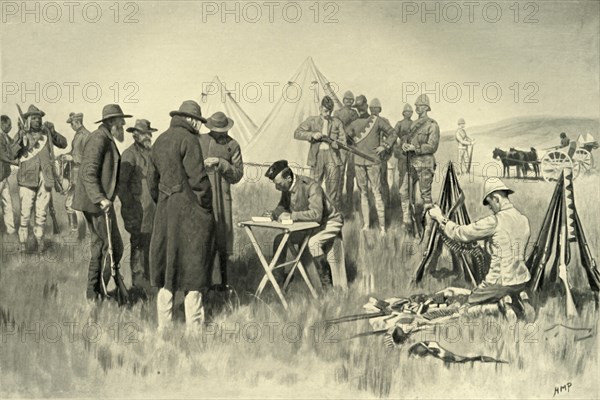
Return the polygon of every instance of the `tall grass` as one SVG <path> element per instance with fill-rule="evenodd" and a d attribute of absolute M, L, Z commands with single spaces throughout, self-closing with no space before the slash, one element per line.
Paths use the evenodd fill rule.
<path fill-rule="evenodd" d="M 417 334 L 412 340 L 438 340 L 441 345 L 461 355 L 483 354 L 506 360 L 509 364 L 488 364 L 474 363 L 447 365 L 436 359 L 417 359 L 407 356 L 406 348 L 390 350 L 384 347 L 381 337 L 345 338 L 370 329 L 365 320 L 332 327 L 321 326 L 320 321 L 342 315 L 360 313 L 369 296 L 381 298 L 433 292 L 450 285 L 469 287 L 459 275 L 438 280 L 429 276 L 417 287 L 412 280 L 423 249 L 399 230 L 400 213 L 394 209 L 389 218 L 389 234 L 380 239 L 377 230 L 360 234 L 361 221 L 358 213 L 346 221 L 343 232 L 346 255 L 351 283 L 347 294 L 331 289 L 313 301 L 298 275 L 292 283 L 287 295 L 290 307 L 286 312 L 269 285 L 258 300 L 253 294 L 264 272 L 242 229 L 236 229 L 235 252 L 228 275 L 240 298 L 240 307 L 213 316 L 203 335 L 187 335 L 181 311 L 181 293 L 176 298 L 176 324 L 174 330 L 159 335 L 156 330 L 156 312 L 154 303 L 139 303 L 130 308 L 118 308 L 112 301 L 92 305 L 84 300 L 89 250 L 85 243 L 62 236 L 51 237 L 55 244 L 44 257 L 18 255 L 14 238 L 3 239 L 0 288 L 0 327 L 2 331 L 2 363 L 0 394 L 4 397 L 123 397 L 316 398 L 416 397 L 423 398 L 508 398 L 553 396 L 555 386 L 572 382 L 571 396 L 598 398 L 598 342 L 596 336 L 581 340 L 581 333 L 558 328 L 548 332 L 544 331 L 557 323 L 580 327 L 597 327 L 597 313 L 592 302 L 581 300 L 580 316 L 574 320 L 564 318 L 564 300 L 555 294 L 546 299 L 535 299 L 538 312 L 531 324 L 509 322 L 490 315 L 469 321 L 480 325 L 448 325 Z M 276 205 L 278 196 L 271 184 L 262 181 L 242 183 L 234 188 L 234 220 L 241 221 Z M 530 218 L 532 235 L 536 235 L 554 187 L 542 182 L 512 182 L 514 204 Z M 577 206 L 593 251 L 598 255 L 597 176 L 579 178 L 576 185 Z M 481 204 L 482 179 L 461 178 L 472 220 L 489 213 Z M 589 290 L 576 259 L 568 267 L 577 293 Z M 273 232 L 260 232 L 258 238 L 265 253 L 270 255 Z M 66 223 L 60 196 L 54 198 L 64 230 Z M 128 249 L 122 264 L 129 283 Z M 439 268 L 449 268 L 447 259 L 441 259 Z M 438 192 L 441 178 L 434 183 L 434 193 Z M 129 239 L 121 226 L 125 243 Z"/>

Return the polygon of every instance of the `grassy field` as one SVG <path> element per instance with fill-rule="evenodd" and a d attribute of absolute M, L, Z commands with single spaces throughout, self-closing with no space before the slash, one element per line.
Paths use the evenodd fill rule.
<path fill-rule="evenodd" d="M 359 215 L 346 222 L 343 232 L 351 286 L 347 294 L 332 290 L 313 301 L 297 276 L 288 293 L 290 308 L 286 313 L 269 285 L 259 300 L 253 296 L 263 271 L 242 229 L 236 231 L 235 256 L 228 276 L 240 297 L 240 307 L 214 316 L 203 335 L 186 336 L 179 294 L 176 329 L 164 335 L 157 335 L 155 305 L 140 303 L 123 310 L 110 301 L 95 306 L 84 301 L 89 249 L 86 242 L 61 236 L 49 236 L 54 243 L 45 256 L 19 255 L 15 238 L 3 239 L 0 287 L 1 368 L 0 389 L 1 397 L 238 398 L 363 398 L 382 397 L 405 398 L 551 398 L 562 384 L 569 389 L 555 396 L 569 398 L 599 398 L 598 367 L 597 311 L 587 295 L 588 284 L 575 258 L 569 268 L 571 281 L 579 300 L 580 316 L 572 321 L 564 317 L 564 300 L 554 295 L 532 299 L 539 315 L 529 323 L 512 324 L 491 315 L 417 334 L 411 340 L 438 340 L 443 347 L 462 355 L 486 355 L 506 360 L 508 364 L 466 363 L 445 366 L 440 360 L 410 358 L 405 349 L 387 350 L 379 336 L 344 340 L 353 334 L 370 329 L 365 320 L 327 328 L 318 322 L 337 316 L 360 313 L 369 296 L 381 298 L 433 292 L 448 286 L 467 286 L 461 277 L 453 276 L 440 280 L 429 277 L 418 287 L 411 281 L 423 249 L 400 234 L 400 214 L 394 209 L 389 218 L 389 234 L 381 240 L 376 229 L 361 236 Z M 554 186 L 540 181 L 512 181 L 514 204 L 530 218 L 533 235 L 537 233 Z M 279 196 L 271 185 L 263 180 L 242 183 L 234 187 L 235 221 L 240 221 L 275 205 Z M 576 183 L 576 201 L 592 251 L 597 258 L 600 236 L 597 212 L 598 175 L 579 177 Z M 489 213 L 480 203 L 482 178 L 461 178 L 472 219 Z M 594 328 L 594 337 L 582 339 L 580 333 L 563 329 L 545 330 L 556 324 Z M 61 196 L 55 198 L 63 231 L 67 231 Z M 272 237 L 265 233 L 258 238 L 268 255 Z M 122 266 L 129 283 L 128 247 Z M 451 149 L 441 149 L 440 161 L 450 157 Z M 439 173 L 434 186 L 434 197 L 438 193 L 441 177 Z M 449 268 L 447 258 L 442 257 L 439 268 Z M 121 226 L 125 243 L 129 239 Z"/>

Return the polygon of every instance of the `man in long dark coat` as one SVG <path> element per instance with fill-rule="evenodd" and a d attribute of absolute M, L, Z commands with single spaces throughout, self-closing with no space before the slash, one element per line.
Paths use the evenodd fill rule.
<path fill-rule="evenodd" d="M 155 203 L 151 197 L 148 189 L 146 175 L 151 148 L 152 133 L 158 130 L 151 127 L 150 121 L 143 119 L 138 119 L 134 127 L 127 128 L 127 132 L 133 133 L 134 143 L 123 152 L 121 163 L 117 192 L 122 204 L 121 213 L 125 228 L 130 235 L 130 261 L 133 293 L 146 299 L 150 291 L 149 278 L 149 251 L 155 207 Z"/>
<path fill-rule="evenodd" d="M 106 284 L 110 277 L 110 269 L 106 268 L 102 277 L 102 261 L 108 251 L 109 235 L 106 224 L 106 218 L 109 221 L 114 263 L 119 264 L 123 251 L 123 244 L 118 228 L 116 216 L 113 205 L 116 196 L 120 159 L 120 154 L 114 139 L 120 142 L 124 141 L 124 131 L 125 119 L 132 116 L 124 114 L 120 106 L 116 104 L 110 104 L 103 108 L 102 119 L 96 122 L 102 124 L 90 136 L 84 148 L 78 182 L 73 201 L 73 209 L 82 211 L 86 220 L 90 238 L 91 253 L 89 266 L 86 296 L 89 300 L 94 300 L 103 295 L 102 279 Z"/>
<path fill-rule="evenodd" d="M 210 256 L 214 231 L 214 221 L 212 211 L 212 189 L 206 170 L 198 135 L 201 123 L 207 121 L 202 117 L 200 107 L 195 101 L 189 100 L 183 102 L 179 110 L 169 113 L 172 117 L 169 129 L 159 136 L 152 148 L 148 172 L 148 185 L 152 197 L 157 204 L 150 248 L 150 272 L 152 285 L 160 288 L 157 295 L 157 309 L 159 330 L 171 325 L 174 292 L 181 289 L 185 294 L 185 315 L 188 328 L 194 330 L 199 328 L 204 319 L 204 310 L 200 290 L 210 285 Z"/>
<path fill-rule="evenodd" d="M 222 112 L 216 112 L 208 120 L 206 127 L 210 129 L 210 133 L 200 135 L 200 142 L 204 158 L 204 163 L 207 168 L 213 191 L 213 208 L 216 224 L 216 234 L 213 259 L 218 253 L 219 267 L 222 272 L 219 277 L 222 285 L 227 284 L 223 279 L 226 273 L 228 257 L 233 254 L 234 226 L 232 212 L 232 204 L 231 185 L 238 183 L 243 178 L 243 162 L 240 146 L 236 140 L 228 135 L 228 131 L 233 127 L 234 121 Z M 213 271 L 213 281 L 218 270 Z"/>

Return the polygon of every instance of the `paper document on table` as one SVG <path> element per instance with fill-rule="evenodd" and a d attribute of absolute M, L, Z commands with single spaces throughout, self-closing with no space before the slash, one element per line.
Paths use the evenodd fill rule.
<path fill-rule="evenodd" d="M 259 216 L 254 216 L 253 218 L 252 216 L 252 221 L 255 222 L 272 222 L 272 221 L 271 217 Z"/>

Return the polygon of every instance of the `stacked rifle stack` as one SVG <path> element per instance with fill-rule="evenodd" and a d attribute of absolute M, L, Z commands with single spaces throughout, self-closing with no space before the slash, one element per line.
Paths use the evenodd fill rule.
<path fill-rule="evenodd" d="M 429 219 L 426 230 L 429 234 L 424 236 L 427 246 L 420 264 L 417 269 L 415 280 L 419 284 L 425 273 L 432 271 L 437 264 L 445 244 L 451 256 L 453 270 L 459 270 L 463 271 L 466 281 L 475 286 L 483 280 L 489 266 L 489 256 L 476 242 L 470 243 L 460 243 L 451 241 L 435 221 Z M 471 221 L 467 209 L 464 203 L 464 194 L 458 182 L 453 164 L 449 161 L 438 203 L 444 214 L 451 220 L 460 225 L 468 225 Z"/>
<path fill-rule="evenodd" d="M 571 294 L 566 268 L 571 259 L 570 243 L 576 242 L 579 250 L 579 259 L 585 271 L 591 289 L 595 292 L 596 306 L 598 305 L 598 294 L 600 290 L 600 274 L 586 239 L 581 222 L 575 205 L 572 170 L 564 169 L 557 183 L 539 233 L 532 252 L 526 262 L 531 274 L 531 289 L 538 292 L 543 288 L 545 283 L 555 283 L 560 279 L 564 286 L 566 298 L 566 310 L 568 316 L 575 316 L 577 312 Z M 552 259 L 550 268 L 547 267 Z"/>

